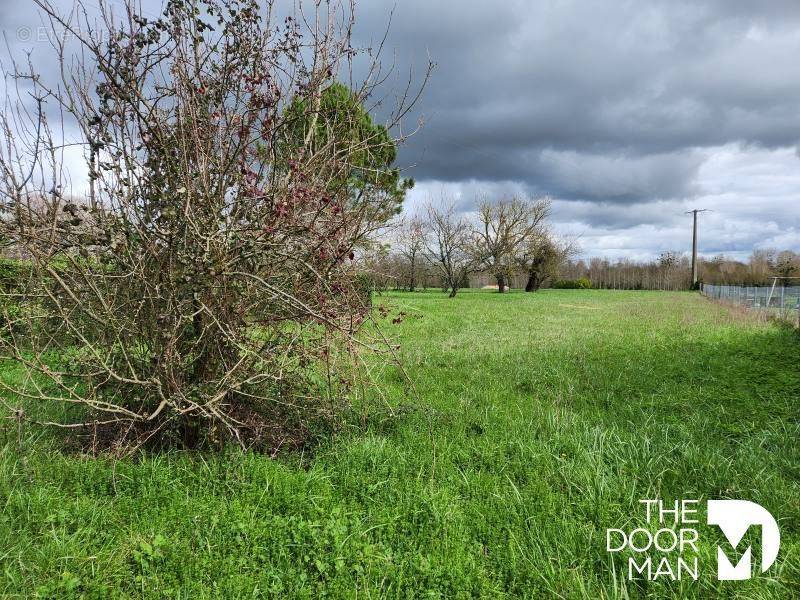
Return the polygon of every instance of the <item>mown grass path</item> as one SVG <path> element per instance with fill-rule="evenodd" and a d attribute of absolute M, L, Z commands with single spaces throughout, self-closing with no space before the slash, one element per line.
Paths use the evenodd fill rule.
<path fill-rule="evenodd" d="M 787 598 L 800 596 L 800 339 L 794 331 L 741 318 L 693 293 L 561 291 L 534 294 L 467 292 L 450 301 L 440 293 L 390 294 L 375 299 L 391 309 L 385 329 L 399 341 L 405 368 L 415 382 L 416 396 L 394 366 L 378 375 L 383 397 L 355 409 L 351 427 L 307 457 L 270 458 L 230 451 L 221 456 L 166 455 L 117 462 L 63 455 L 35 431 L 29 432 L 24 455 L 19 454 L 11 427 L 5 430 L 6 444 L 0 455 L 0 595 L 187 597 L 411 597 L 708 597 Z M 770 571 L 747 582 L 715 582 L 716 548 L 714 533 L 701 526 L 700 581 L 624 582 L 624 559 L 611 560 L 605 549 L 605 528 L 644 524 L 639 498 L 666 499 L 740 498 L 760 503 L 776 517 L 782 530 L 782 552 Z M 399 310 L 407 313 L 400 325 L 390 323 Z M 754 560 L 761 558 L 756 536 Z"/>

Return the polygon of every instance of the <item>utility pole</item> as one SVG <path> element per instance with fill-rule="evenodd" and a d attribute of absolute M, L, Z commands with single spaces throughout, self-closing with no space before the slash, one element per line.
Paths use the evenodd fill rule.
<path fill-rule="evenodd" d="M 697 214 L 703 212 L 707 212 L 708 209 L 695 209 L 685 213 L 687 214 L 691 213 L 693 216 L 693 232 L 692 255 L 692 286 L 693 290 L 697 286 L 698 280 L 697 253 Z"/>

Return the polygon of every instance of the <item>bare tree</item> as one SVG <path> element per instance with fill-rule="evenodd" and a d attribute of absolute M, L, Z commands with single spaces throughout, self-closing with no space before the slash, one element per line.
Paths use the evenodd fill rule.
<path fill-rule="evenodd" d="M 416 216 L 409 219 L 404 219 L 398 228 L 395 247 L 403 262 L 403 269 L 406 275 L 407 289 L 411 292 L 416 290 L 418 278 L 423 256 L 425 232 L 425 224 L 420 217 Z"/>
<path fill-rule="evenodd" d="M 473 234 L 471 224 L 462 216 L 456 214 L 454 207 L 450 205 L 441 210 L 429 204 L 427 211 L 427 220 L 424 241 L 424 249 L 426 257 L 441 275 L 445 289 L 449 290 L 449 298 L 455 297 L 459 288 L 462 287 L 468 275 L 477 265 L 477 260 L 473 252 L 472 241 Z"/>
<path fill-rule="evenodd" d="M 531 199 L 527 198 L 512 198 L 493 203 L 485 200 L 480 202 L 478 208 L 478 224 L 475 234 L 475 251 L 483 267 L 494 275 L 497 281 L 498 292 L 505 293 L 506 284 L 513 272 L 516 258 L 523 243 L 537 235 L 539 227 L 549 215 L 551 203 L 548 198 Z"/>
<path fill-rule="evenodd" d="M 47 0 L 36 0 L 50 24 L 62 81 L 50 88 L 31 66 L 16 69 L 9 80 L 19 89 L 19 102 L 7 102 L 0 116 L 0 186 L 3 233 L 29 256 L 37 275 L 16 300 L 28 308 L 8 322 L 3 348 L 27 373 L 17 385 L 1 384 L 19 397 L 78 405 L 59 425 L 97 432 L 98 427 L 121 441 L 174 438 L 189 447 L 226 441 L 280 445 L 315 418 L 335 415 L 353 375 L 357 349 L 366 342 L 354 335 L 370 311 L 352 264 L 355 251 L 396 212 L 409 185 L 393 166 L 396 140 L 387 134 L 415 99 L 406 96 L 387 126 L 373 124 L 363 106 L 378 79 L 376 62 L 361 87 L 352 83 L 352 61 L 361 52 L 351 44 L 354 4 L 345 0 L 300 3 L 294 14 L 278 21 L 272 0 L 167 0 L 162 16 L 153 20 L 137 13 L 138 1 L 125 0 L 119 13 L 102 2 L 95 18 L 80 3 L 65 17 Z M 50 122 L 52 115 L 67 115 L 77 123 L 91 181 L 84 208 L 64 201 L 58 127 Z M 72 38 L 81 46 L 77 56 L 67 52 L 65 40 Z M 32 203 L 44 202 L 47 210 L 37 215 Z"/>

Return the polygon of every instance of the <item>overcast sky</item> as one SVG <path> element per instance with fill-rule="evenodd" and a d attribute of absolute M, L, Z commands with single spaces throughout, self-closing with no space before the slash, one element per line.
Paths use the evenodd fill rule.
<path fill-rule="evenodd" d="M 419 75 L 430 57 L 438 65 L 408 129 L 422 116 L 425 126 L 402 148 L 401 161 L 418 183 L 406 202 L 408 212 L 445 194 L 467 209 L 476 195 L 547 194 L 554 198 L 554 226 L 562 232 L 579 236 L 583 256 L 650 258 L 665 250 L 688 251 L 691 241 L 689 208 L 713 209 L 701 216 L 700 250 L 707 255 L 747 256 L 753 248 L 800 249 L 800 0 L 505 0 L 499 3 L 482 0 L 361 0 L 357 38 L 362 42 L 379 41 L 394 10 L 383 62 L 394 62 L 396 78 L 389 81 L 400 89 L 410 67 Z M 0 25 L 15 48 L 34 47 L 38 20 L 31 2 L 0 0 Z M 159 1 L 145 1 L 146 11 L 156 14 Z"/>

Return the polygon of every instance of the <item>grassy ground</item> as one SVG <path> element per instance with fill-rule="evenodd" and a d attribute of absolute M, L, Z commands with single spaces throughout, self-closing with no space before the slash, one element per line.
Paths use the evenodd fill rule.
<path fill-rule="evenodd" d="M 0 595 L 185 597 L 352 597 L 703 597 L 784 598 L 800 596 L 800 372 L 800 339 L 790 330 L 748 321 L 691 293 L 565 291 L 522 294 L 464 293 L 450 301 L 438 293 L 396 294 L 376 299 L 405 316 L 401 325 L 386 325 L 401 344 L 405 366 L 416 384 L 416 400 L 407 393 L 405 381 L 393 367 L 380 375 L 386 402 L 395 408 L 395 416 L 374 408 L 356 425 L 309 456 L 277 459 L 231 452 L 221 456 L 169 455 L 122 461 L 84 459 L 56 452 L 39 432 L 28 431 L 21 455 L 12 428 L 6 428 L 0 458 Z M 703 526 L 699 582 L 626 582 L 621 576 L 625 563 L 605 552 L 605 528 L 643 524 L 638 499 L 655 498 L 739 498 L 758 502 L 771 511 L 781 525 L 782 545 L 778 561 L 768 572 L 747 582 L 715 582 L 715 546 Z"/>

